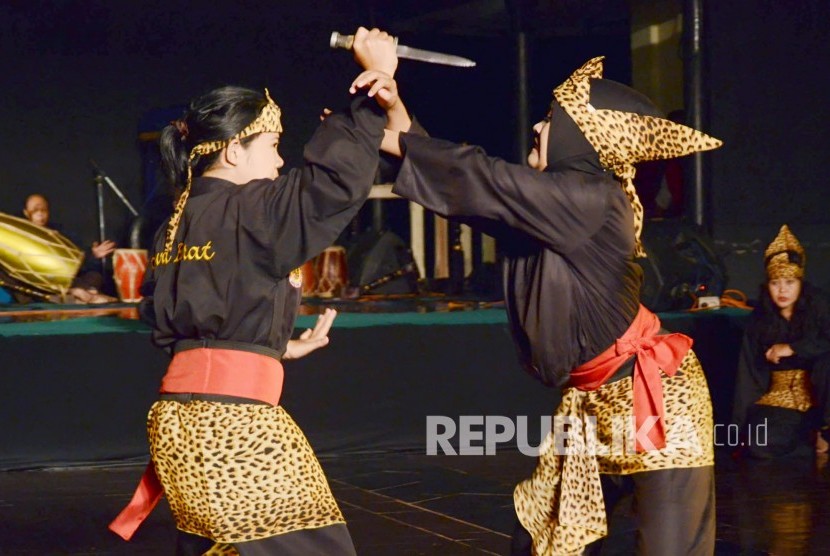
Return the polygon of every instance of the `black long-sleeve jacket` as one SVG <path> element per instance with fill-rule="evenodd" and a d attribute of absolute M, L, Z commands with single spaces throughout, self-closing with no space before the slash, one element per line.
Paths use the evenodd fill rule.
<path fill-rule="evenodd" d="M 488 156 L 479 147 L 458 145 L 441 140 L 404 132 L 399 139 L 405 156 L 393 191 L 444 216 L 453 216 L 496 237 L 505 256 L 503 269 L 505 298 L 512 333 L 521 361 L 527 370 L 547 384 L 561 386 L 567 382 L 571 370 L 606 350 L 627 330 L 638 311 L 642 271 L 634 261 L 633 211 L 625 194 L 611 174 L 583 172 L 574 169 L 544 172 Z"/>
<path fill-rule="evenodd" d="M 304 165 L 272 180 L 263 178 L 240 186 L 221 179 L 200 177 L 195 179 L 176 236 L 170 263 L 159 265 L 149 271 L 142 291 L 151 294 L 142 301 L 141 312 L 154 326 L 153 339 L 159 347 L 171 347 L 176 341 L 184 339 L 211 339 L 250 343 L 273 349 L 282 354 L 292 333 L 301 295 L 301 284 L 294 270 L 332 244 L 357 212 L 369 194 L 378 165 L 378 152 L 386 119 L 374 100 L 363 96 L 355 99 L 346 113 L 330 115 L 320 126 L 304 149 Z M 156 235 L 155 254 L 163 251 L 166 222 Z"/>

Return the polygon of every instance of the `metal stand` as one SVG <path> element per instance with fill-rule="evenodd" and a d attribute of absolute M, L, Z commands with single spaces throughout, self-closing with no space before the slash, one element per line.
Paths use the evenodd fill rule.
<path fill-rule="evenodd" d="M 698 130 L 703 129 L 703 89 L 704 85 L 702 60 L 703 20 L 703 0 L 684 0 L 683 8 L 684 79 L 685 83 L 684 98 L 686 110 L 686 125 Z M 686 208 L 694 223 L 711 232 L 711 223 L 709 217 L 708 193 L 704 185 L 704 169 L 703 153 L 699 152 L 690 155 L 691 163 L 684 176 L 685 194 L 689 195 Z"/>
<path fill-rule="evenodd" d="M 98 216 L 99 242 L 105 241 L 105 221 L 104 210 L 103 187 L 103 179 L 100 174 L 96 174 L 95 179 Z M 108 274 L 107 263 L 106 256 L 100 260 L 102 276 L 107 276 Z"/>
<path fill-rule="evenodd" d="M 99 242 L 103 242 L 106 240 L 104 198 L 103 196 L 104 184 L 108 185 L 110 188 L 131 213 L 133 217 L 138 217 L 138 212 L 129 201 L 123 193 L 117 186 L 95 162 L 94 160 L 89 160 L 95 171 L 95 180 L 97 200 L 99 237 Z M 101 270 L 104 277 L 108 276 L 107 257 L 101 258 Z"/>

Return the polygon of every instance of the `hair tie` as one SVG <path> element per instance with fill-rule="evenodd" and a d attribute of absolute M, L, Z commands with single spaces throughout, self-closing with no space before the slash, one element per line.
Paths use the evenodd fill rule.
<path fill-rule="evenodd" d="M 189 132 L 187 124 L 184 120 L 178 119 L 170 122 L 177 130 L 183 140 L 187 138 Z"/>

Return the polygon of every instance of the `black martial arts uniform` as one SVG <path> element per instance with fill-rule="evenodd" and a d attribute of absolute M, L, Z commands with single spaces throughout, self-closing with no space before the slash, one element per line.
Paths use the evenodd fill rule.
<path fill-rule="evenodd" d="M 458 145 L 408 132 L 400 135 L 403 160 L 393 191 L 444 216 L 452 216 L 495 237 L 504 256 L 504 292 L 512 335 L 523 367 L 549 386 L 566 387 L 557 416 L 598 416 L 598 437 L 603 443 L 619 432 L 612 416 L 631 415 L 631 365 L 624 365 L 610 383 L 591 393 L 567 387 L 571 370 L 597 357 L 625 333 L 638 313 L 642 272 L 633 259 L 634 241 L 632 208 L 618 181 L 601 167 L 595 153 L 570 121 L 572 143 L 561 147 L 562 156 L 550 156 L 546 172 L 488 157 L 479 147 Z M 524 528 L 531 529 L 536 554 L 577 553 L 592 541 L 603 537 L 607 531 L 603 492 L 610 501 L 610 486 L 599 488 L 600 474 L 619 480 L 633 479 L 641 508 L 640 552 L 652 554 L 686 553 L 711 554 L 714 544 L 714 497 L 711 405 L 702 369 L 690 350 L 676 376 L 662 378 L 667 426 L 667 448 L 644 453 L 614 452 L 604 456 L 563 456 L 543 452 L 535 476 L 519 485 L 515 494 L 516 510 Z M 517 538 L 515 553 L 530 553 L 530 543 Z M 559 127 L 567 117 L 562 112 L 553 122 Z M 565 133 L 551 129 L 551 142 Z M 686 436 L 696 437 L 690 445 Z"/>
<path fill-rule="evenodd" d="M 157 235 L 141 306 L 142 315 L 154 324 L 153 342 L 175 353 L 195 345 L 281 357 L 292 334 L 301 295 L 301 265 L 331 245 L 368 197 L 378 165 L 378 151 L 386 118 L 374 100 L 361 95 L 345 113 L 328 116 L 304 149 L 305 164 L 273 180 L 265 179 L 238 185 L 217 178 L 195 177 L 171 251 L 165 256 L 165 224 Z M 212 396 L 195 396 L 166 395 L 151 408 L 148 425 L 153 461 L 181 532 L 180 553 L 200 553 L 215 543 L 214 553 L 267 554 L 353 554 L 354 550 L 343 519 L 319 465 L 302 432 L 280 406 Z M 212 466 L 220 471 L 194 482 L 194 469 Z"/>

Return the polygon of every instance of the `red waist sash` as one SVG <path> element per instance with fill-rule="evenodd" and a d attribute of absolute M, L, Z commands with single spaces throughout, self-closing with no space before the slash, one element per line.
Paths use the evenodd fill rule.
<path fill-rule="evenodd" d="M 177 353 L 173 358 L 162 381 L 160 393 L 188 393 L 228 395 L 258 400 L 274 405 L 278 405 L 282 389 L 284 372 L 280 361 L 275 358 L 251 352 L 230 349 L 198 348 Z"/>
<path fill-rule="evenodd" d="M 258 400 L 273 405 L 278 405 L 282 390 L 284 371 L 280 361 L 272 357 L 251 352 L 227 349 L 197 348 L 178 353 L 174 356 L 162 381 L 160 393 L 187 393 L 225 395 Z M 131 500 L 109 526 L 111 530 L 128 541 L 160 500 L 164 492 L 151 460 Z"/>
<path fill-rule="evenodd" d="M 572 371 L 568 385 L 584 391 L 591 391 L 602 387 L 630 357 L 636 355 L 633 377 L 633 410 L 637 433 L 636 448 L 639 453 L 647 450 L 641 443 L 640 431 L 650 418 L 656 420 L 646 435 L 651 445 L 647 449 L 660 449 L 666 447 L 663 395 L 660 371 L 673 377 L 693 342 L 690 337 L 677 333 L 658 335 L 661 325 L 659 318 L 641 304 L 637 316 L 623 336 L 601 354 Z"/>

